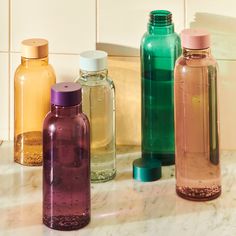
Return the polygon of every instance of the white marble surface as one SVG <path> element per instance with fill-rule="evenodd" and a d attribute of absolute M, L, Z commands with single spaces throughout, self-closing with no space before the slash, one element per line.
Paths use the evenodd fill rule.
<path fill-rule="evenodd" d="M 115 180 L 107 183 L 99 184 L 92 184 L 92 219 L 90 224 L 85 228 L 79 231 L 63 232 L 52 230 L 41 224 L 42 194 L 42 167 L 24 167 L 17 164 L 13 163 L 13 150 L 12 143 L 4 143 L 0 147 L 0 236 L 6 236 L 10 235 L 19 236 L 26 236 L 30 235 L 37 236 L 57 236 L 70 235 L 109 236 L 113 235 L 122 236 L 142 235 L 155 236 L 176 236 L 180 235 L 203 236 L 232 236 L 236 234 L 236 152 L 224 152 L 221 158 L 222 162 L 222 176 L 223 192 L 220 198 L 209 202 L 200 203 L 184 200 L 175 195 L 174 167 L 165 167 L 163 171 L 163 178 L 158 181 L 150 183 L 140 183 L 133 180 L 132 177 L 131 166 L 132 160 L 140 156 L 138 149 L 132 148 L 123 149 L 118 156 L 118 173 Z"/>

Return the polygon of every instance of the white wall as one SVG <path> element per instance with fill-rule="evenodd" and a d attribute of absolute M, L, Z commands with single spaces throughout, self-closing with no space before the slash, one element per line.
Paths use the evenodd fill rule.
<path fill-rule="evenodd" d="M 212 33 L 213 53 L 218 60 L 221 72 L 220 83 L 221 127 L 222 145 L 224 149 L 236 149 L 236 126 L 236 104 L 234 96 L 236 89 L 236 14 L 235 10 L 236 4 L 235 0 L 207 0 L 202 3 L 198 0 L 115 0 L 0 0 L 0 139 L 9 140 L 13 133 L 13 79 L 15 69 L 20 62 L 20 43 L 24 38 L 41 37 L 49 39 L 50 57 L 50 62 L 55 68 L 57 75 L 57 81 L 72 81 L 78 73 L 78 55 L 81 51 L 96 48 L 106 50 L 113 56 L 138 56 L 140 40 L 146 29 L 149 11 L 156 9 L 166 9 L 172 11 L 177 33 L 185 27 L 200 27 L 207 28 Z"/>
<path fill-rule="evenodd" d="M 78 55 L 81 51 L 96 48 L 96 1 L 94 0 L 13 0 L 0 0 L 0 139 L 8 140 L 13 138 L 13 96 L 14 72 L 20 61 L 21 41 L 26 38 L 39 37 L 49 39 L 50 62 L 56 70 L 57 77 L 57 81 L 72 81 L 78 73 L 78 65 L 79 67 Z"/>

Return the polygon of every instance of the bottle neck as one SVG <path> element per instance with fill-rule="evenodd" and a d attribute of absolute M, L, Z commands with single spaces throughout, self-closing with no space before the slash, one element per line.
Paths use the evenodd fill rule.
<path fill-rule="evenodd" d="M 201 59 L 209 57 L 211 54 L 210 48 L 202 49 L 191 49 L 183 48 L 183 56 L 188 59 Z"/>
<path fill-rule="evenodd" d="M 82 103 L 79 104 L 74 106 L 64 107 L 66 106 L 60 106 L 52 104 L 51 105 L 51 111 L 54 115 L 59 116 L 75 116 L 79 114 L 80 113 L 82 113 Z"/>
<path fill-rule="evenodd" d="M 42 58 L 27 58 L 21 57 L 21 64 L 24 66 L 29 67 L 33 67 L 48 65 L 48 57 Z"/>
<path fill-rule="evenodd" d="M 163 35 L 170 34 L 174 33 L 174 25 L 172 22 L 172 16 L 171 12 L 163 10 L 155 10 L 150 13 L 150 16 L 148 26 L 148 31 L 150 34 L 154 34 Z"/>
<path fill-rule="evenodd" d="M 154 26 L 149 23 L 148 26 L 148 30 L 149 34 L 164 35 L 166 35 L 174 33 L 174 26 L 172 23 L 171 25 L 162 27 Z"/>
<path fill-rule="evenodd" d="M 80 78 L 85 81 L 100 81 L 106 79 L 108 75 L 108 70 L 106 69 L 104 70 L 91 72 L 91 71 L 80 70 Z"/>

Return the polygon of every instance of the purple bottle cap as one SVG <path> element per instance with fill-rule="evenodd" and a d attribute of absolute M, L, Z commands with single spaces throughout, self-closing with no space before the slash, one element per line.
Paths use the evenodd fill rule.
<path fill-rule="evenodd" d="M 62 106 L 74 106 L 80 104 L 82 99 L 81 90 L 81 86 L 77 83 L 68 82 L 64 82 L 62 83 L 58 83 L 52 86 L 51 89 L 51 103 L 55 105 Z"/>

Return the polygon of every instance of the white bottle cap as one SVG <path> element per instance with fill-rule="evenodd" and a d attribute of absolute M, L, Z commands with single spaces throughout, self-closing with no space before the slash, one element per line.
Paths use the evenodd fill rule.
<path fill-rule="evenodd" d="M 80 56 L 80 68 L 81 70 L 90 71 L 100 71 L 106 69 L 107 69 L 107 53 L 103 51 L 95 50 L 93 51 L 86 51 L 81 53 Z"/>

